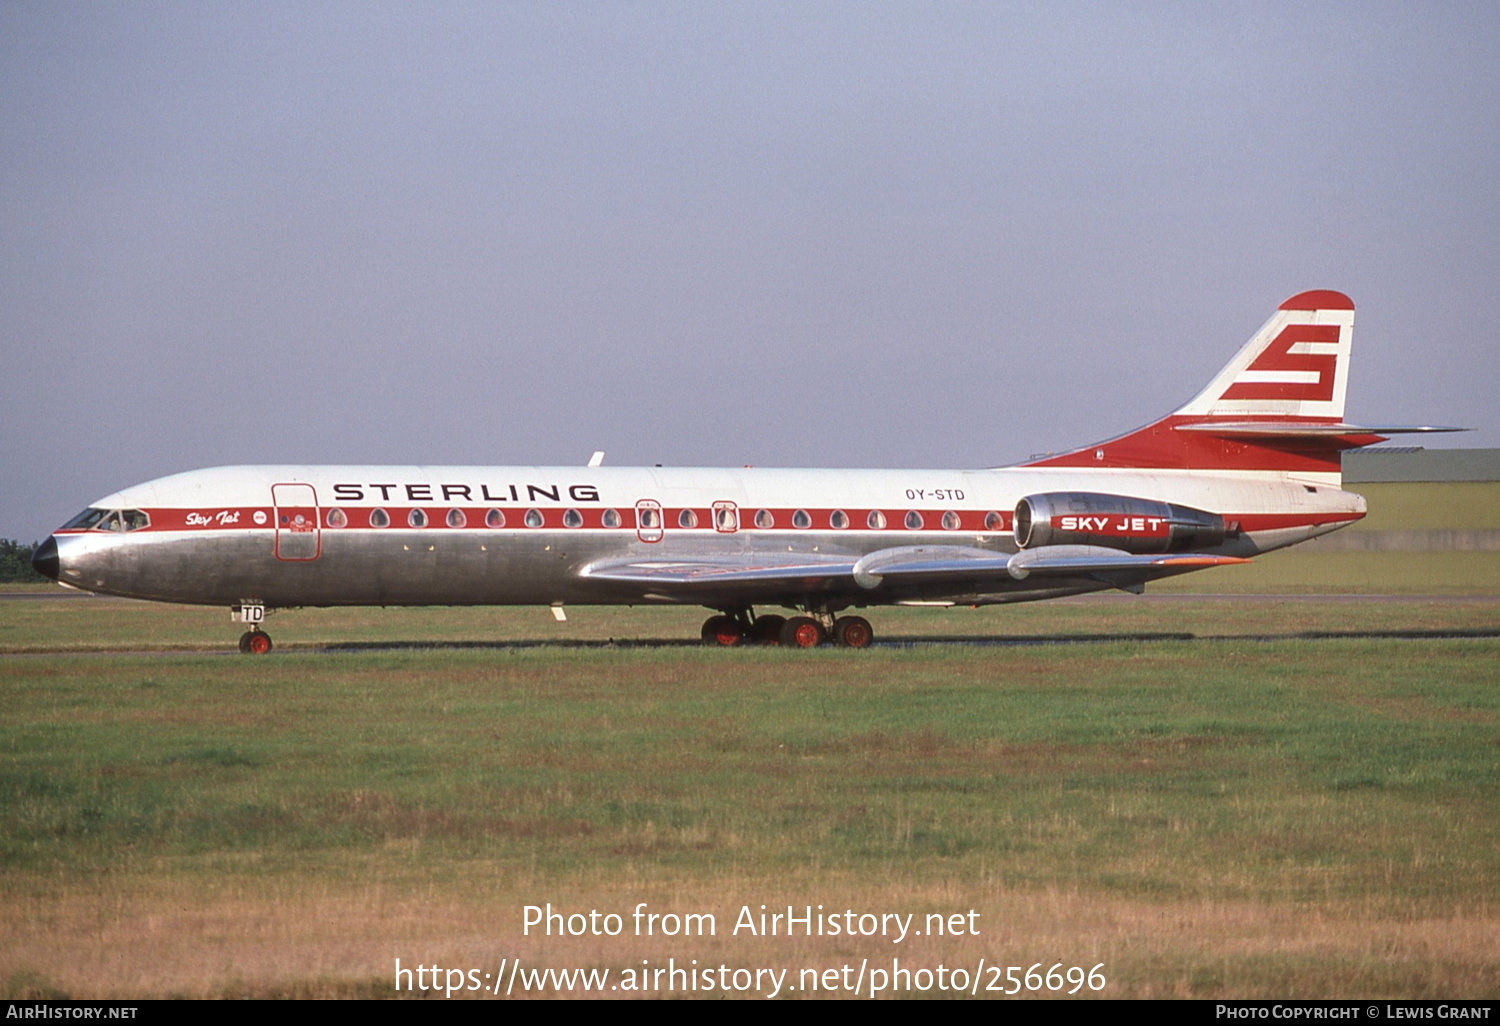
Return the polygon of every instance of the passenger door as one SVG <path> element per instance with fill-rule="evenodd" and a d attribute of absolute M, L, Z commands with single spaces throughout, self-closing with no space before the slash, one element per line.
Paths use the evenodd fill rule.
<path fill-rule="evenodd" d="M 275 526 L 275 558 L 285 561 L 308 561 L 318 559 L 321 549 L 320 511 L 314 486 L 303 483 L 282 483 L 272 485 L 273 519 Z"/>
<path fill-rule="evenodd" d="M 643 542 L 653 543 L 661 541 L 663 534 L 663 514 L 661 504 L 655 500 L 646 499 L 636 502 L 636 528 L 639 539 Z"/>
<path fill-rule="evenodd" d="M 737 506 L 734 502 L 724 501 L 717 501 L 712 504 L 714 530 L 719 533 L 735 533 L 739 527 L 739 516 Z"/>

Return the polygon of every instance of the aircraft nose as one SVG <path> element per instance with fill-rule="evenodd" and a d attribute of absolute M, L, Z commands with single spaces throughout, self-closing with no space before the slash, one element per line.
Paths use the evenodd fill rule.
<path fill-rule="evenodd" d="M 54 537 L 50 536 L 34 552 L 31 560 L 33 568 L 42 575 L 56 581 L 60 571 L 60 562 L 58 554 L 58 547 Z"/>

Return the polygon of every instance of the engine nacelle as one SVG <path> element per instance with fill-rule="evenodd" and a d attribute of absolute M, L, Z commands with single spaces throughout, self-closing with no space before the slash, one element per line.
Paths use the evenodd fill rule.
<path fill-rule="evenodd" d="M 1226 524 L 1221 516 L 1185 506 L 1127 496 L 1080 492 L 1057 492 L 1024 497 L 1015 507 L 1014 534 L 1017 545 L 1023 549 L 1065 544 L 1097 545 L 1140 554 L 1148 554 L 1200 550 L 1215 546 L 1226 540 Z"/>

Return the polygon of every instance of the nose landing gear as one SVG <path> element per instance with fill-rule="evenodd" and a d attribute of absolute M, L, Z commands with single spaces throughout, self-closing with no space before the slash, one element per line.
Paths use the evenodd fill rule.
<path fill-rule="evenodd" d="M 266 615 L 266 606 L 260 602 L 247 600 L 231 608 L 232 618 L 249 625 L 250 629 L 243 634 L 239 640 L 239 652 L 246 654 L 266 654 L 272 650 L 272 639 L 259 627 Z"/>
<path fill-rule="evenodd" d="M 270 635 L 258 629 L 253 629 L 244 633 L 239 640 L 239 652 L 247 654 L 264 654 L 270 652 L 273 646 Z"/>

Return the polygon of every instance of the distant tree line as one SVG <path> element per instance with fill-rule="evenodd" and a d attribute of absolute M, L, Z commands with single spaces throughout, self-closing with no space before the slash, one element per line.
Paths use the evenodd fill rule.
<path fill-rule="evenodd" d="M 44 583 L 48 580 L 36 572 L 31 565 L 31 558 L 37 543 L 25 544 L 9 539 L 0 539 L 0 582 L 15 582 Z"/>

